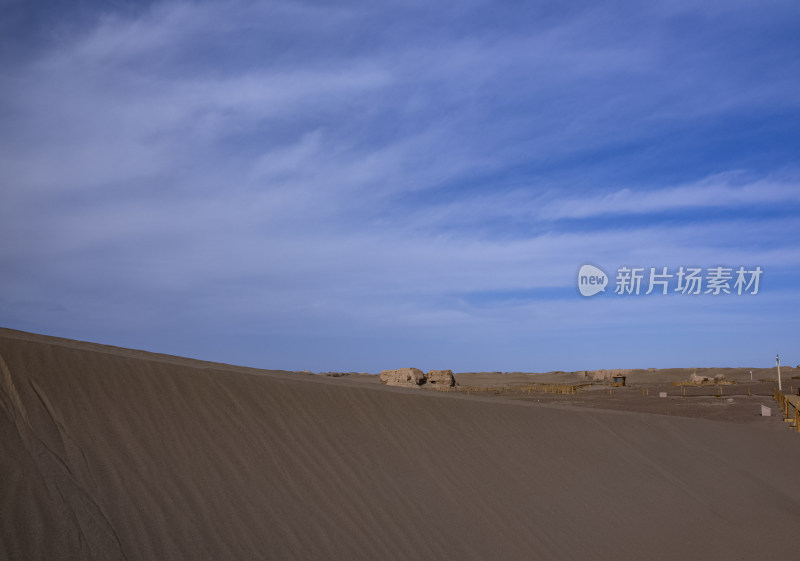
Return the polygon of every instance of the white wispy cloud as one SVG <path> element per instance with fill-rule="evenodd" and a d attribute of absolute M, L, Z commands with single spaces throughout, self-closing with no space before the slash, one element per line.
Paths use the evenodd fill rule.
<path fill-rule="evenodd" d="M 767 177 L 753 178 L 738 171 L 732 171 L 706 177 L 691 183 L 664 187 L 627 187 L 598 194 L 575 195 L 561 191 L 516 189 L 507 193 L 483 194 L 428 208 L 426 212 L 426 220 L 450 223 L 467 220 L 511 218 L 536 222 L 552 222 L 565 219 L 586 219 L 613 216 L 643 215 L 679 211 L 699 211 L 711 209 L 741 210 L 756 207 L 768 208 L 785 204 L 800 204 L 800 176 L 794 171 L 779 172 Z"/>
<path fill-rule="evenodd" d="M 662 266 L 731 264 L 796 267 L 800 256 L 791 242 L 798 225 L 785 212 L 766 222 L 748 211 L 790 208 L 800 203 L 797 172 L 785 165 L 742 171 L 733 166 L 702 166 L 682 174 L 690 179 L 607 180 L 599 189 L 581 176 L 581 160 L 667 136 L 699 119 L 723 119 L 735 112 L 797 105 L 791 91 L 739 52 L 736 73 L 721 63 L 726 43 L 708 44 L 700 57 L 695 34 L 672 44 L 671 18 L 698 15 L 686 4 L 646 8 L 589 7 L 551 19 L 536 12 L 527 28 L 491 22 L 480 2 L 458 7 L 460 21 L 422 4 L 386 15 L 370 7 L 232 1 L 220 3 L 159 2 L 133 16 L 102 15 L 92 27 L 54 40 L 55 47 L 2 69 L 7 79 L 1 93 L 0 198 L 0 310 L 35 310 L 92 323 L 105 309 L 146 326 L 176 315 L 196 322 L 225 317 L 224 326 L 268 324 L 333 333 L 341 317 L 368 335 L 370 325 L 424 330 L 447 326 L 468 340 L 485 328 L 510 337 L 511 326 L 544 333 L 544 322 L 575 328 L 587 306 L 557 298 L 481 307 L 470 301 L 470 293 L 570 287 L 579 264 Z M 594 319 L 613 314 L 629 319 L 637 312 L 602 303 Z M 659 217 L 683 212 L 698 218 L 677 223 Z M 724 210 L 729 215 L 702 219 L 707 210 Z M 652 216 L 649 224 L 615 219 Z"/>

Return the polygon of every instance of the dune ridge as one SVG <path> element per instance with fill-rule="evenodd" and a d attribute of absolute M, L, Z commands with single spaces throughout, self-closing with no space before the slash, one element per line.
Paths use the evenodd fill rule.
<path fill-rule="evenodd" d="M 0 335 L 0 500 L 3 514 L 0 541 L 1 559 L 397 559 L 752 559 L 797 553 L 794 537 L 800 518 L 800 442 L 795 435 L 693 419 L 518 405 L 331 381 L 325 377 L 255 370 L 1 330 Z"/>

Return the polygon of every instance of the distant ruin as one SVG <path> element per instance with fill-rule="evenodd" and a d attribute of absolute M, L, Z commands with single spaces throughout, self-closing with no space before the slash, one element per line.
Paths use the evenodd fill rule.
<path fill-rule="evenodd" d="M 380 374 L 380 383 L 392 386 L 415 387 L 426 386 L 447 387 L 451 387 L 455 386 L 455 380 L 452 370 L 431 370 L 426 374 L 416 368 L 402 368 L 391 370 L 383 370 Z"/>
<path fill-rule="evenodd" d="M 605 381 L 610 380 L 616 376 L 629 376 L 633 371 L 632 369 L 607 369 L 603 370 L 583 371 L 584 378 L 593 381 Z"/>
<path fill-rule="evenodd" d="M 715 375 L 712 380 L 706 376 L 699 376 L 696 371 L 689 377 L 689 382 L 693 384 L 720 384 L 725 383 L 725 377 L 723 374 L 719 374 Z"/>

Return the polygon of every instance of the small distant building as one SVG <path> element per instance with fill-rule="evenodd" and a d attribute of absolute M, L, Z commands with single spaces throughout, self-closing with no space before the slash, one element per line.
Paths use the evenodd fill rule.
<path fill-rule="evenodd" d="M 625 386 L 626 384 L 626 376 L 622 375 L 614 375 L 612 378 L 613 382 L 615 386 Z"/>

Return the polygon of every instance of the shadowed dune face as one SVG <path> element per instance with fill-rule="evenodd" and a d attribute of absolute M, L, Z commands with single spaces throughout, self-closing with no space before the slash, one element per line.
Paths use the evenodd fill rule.
<path fill-rule="evenodd" d="M 476 559 L 754 559 L 797 552 L 791 538 L 800 522 L 800 440 L 794 435 L 689 419 L 604 412 L 580 412 L 331 383 L 312 376 L 271 374 L 28 337 L 0 333 L 0 499 L 3 515 L 0 530 L 0 559 Z"/>

